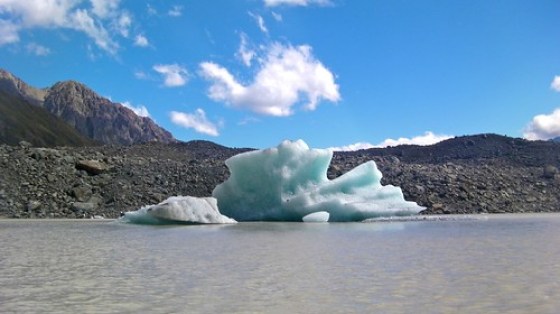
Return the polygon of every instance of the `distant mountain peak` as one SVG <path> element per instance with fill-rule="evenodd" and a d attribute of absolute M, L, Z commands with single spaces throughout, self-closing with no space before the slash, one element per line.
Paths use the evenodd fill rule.
<path fill-rule="evenodd" d="M 64 81 L 57 83 L 50 88 L 44 104 L 45 108 L 50 112 L 62 118 L 83 134 L 97 141 L 114 144 L 123 144 L 127 145 L 136 143 L 157 141 L 167 143 L 176 141 L 171 134 L 157 125 L 149 118 L 137 116 L 132 110 L 101 96 L 85 85 L 76 81 Z"/>
<path fill-rule="evenodd" d="M 83 83 L 73 80 L 64 80 L 66 81 L 61 81 L 57 82 L 52 86 L 50 87 L 51 91 L 53 89 L 74 89 L 79 91 L 83 90 L 97 94 L 97 93 Z"/>
<path fill-rule="evenodd" d="M 43 108 L 32 104 L 17 94 L 10 94 L 5 91 L 0 91 L 0 143 L 12 145 L 16 145 L 23 140 L 30 143 L 35 146 L 51 147 L 52 146 L 90 146 L 99 144 L 83 135 L 73 128 L 60 118 L 53 115 Z"/>
<path fill-rule="evenodd" d="M 6 70 L 0 69 L 0 90 L 10 95 L 16 96 L 34 105 L 42 107 L 52 114 L 60 118 L 88 138 L 106 144 L 121 144 L 126 145 L 147 142 L 159 142 L 168 143 L 176 141 L 171 133 L 157 125 L 154 121 L 147 117 L 141 117 L 135 114 L 132 110 L 101 96 L 81 82 L 70 80 L 57 82 L 52 87 L 41 90 L 30 86 Z"/>
<path fill-rule="evenodd" d="M 11 73 L 5 70 L 0 68 L 0 91 L 6 92 L 7 94 L 16 95 L 22 98 L 32 104 L 35 105 L 41 106 L 44 99 L 48 91 L 44 89 L 38 89 L 29 85 L 19 78 Z"/>

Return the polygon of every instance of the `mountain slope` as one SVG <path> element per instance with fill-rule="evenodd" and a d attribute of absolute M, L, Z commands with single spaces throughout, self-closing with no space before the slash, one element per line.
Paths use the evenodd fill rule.
<path fill-rule="evenodd" d="M 43 101 L 47 93 L 47 89 L 38 89 L 31 86 L 9 72 L 2 69 L 0 69 L 0 91 L 3 91 L 10 95 L 18 96 L 33 105 L 42 106 Z"/>
<path fill-rule="evenodd" d="M 31 104 L 25 100 L 2 91 L 0 91 L 0 143 L 12 145 L 17 145 L 20 141 L 24 140 L 36 146 L 48 147 L 61 146 L 78 146 L 95 145 L 94 141 L 82 135 L 59 118 L 49 113 L 42 108 Z"/>
<path fill-rule="evenodd" d="M 47 89 L 38 89 L 30 86 L 20 79 L 7 71 L 0 69 L 0 92 L 4 92 L 4 96 L 13 101 L 17 99 L 44 109 L 65 122 L 84 136 L 100 143 L 126 145 L 148 142 L 156 142 L 169 143 L 176 142 L 171 133 L 160 127 L 150 118 L 137 116 L 134 112 L 118 103 L 114 103 L 107 99 L 100 96 L 82 83 L 71 81 L 60 82 Z M 23 129 L 32 129 L 33 125 L 23 125 Z M 14 112 L 14 107 L 9 110 L 5 109 L 7 114 Z M 5 117 L 4 119 L 14 120 L 14 117 Z M 21 123 L 32 120 L 24 119 Z M 36 141 L 40 134 L 35 134 Z M 18 133 L 23 136 L 28 133 Z M 46 141 L 52 143 L 52 138 Z"/>
<path fill-rule="evenodd" d="M 150 118 L 137 116 L 133 111 L 119 104 L 102 97 L 81 83 L 73 81 L 58 82 L 50 88 L 45 98 L 43 106 L 49 112 L 61 118 L 85 136 L 107 144 L 122 144 L 126 145 L 154 141 L 166 143 L 175 141 L 171 133 L 156 125 Z"/>
<path fill-rule="evenodd" d="M 442 164 L 459 160 L 476 162 L 478 161 L 499 158 L 513 165 L 536 166 L 547 164 L 560 165 L 560 145 L 552 141 L 532 141 L 493 134 L 479 134 L 473 135 L 456 137 L 428 146 L 405 145 L 383 148 L 375 148 L 353 152 L 343 152 L 337 153 L 343 156 L 348 155 L 391 156 L 397 156 L 401 161 L 425 164 Z"/>

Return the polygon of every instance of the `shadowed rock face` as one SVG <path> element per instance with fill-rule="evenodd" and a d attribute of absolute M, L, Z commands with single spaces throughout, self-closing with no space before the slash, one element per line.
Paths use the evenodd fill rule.
<path fill-rule="evenodd" d="M 96 145 L 99 144 L 81 134 L 61 119 L 49 113 L 43 108 L 31 104 L 20 97 L 12 95 L 0 90 L 0 143 L 12 145 L 16 145 L 23 140 L 34 146 L 43 147 L 66 146 L 77 146 Z"/>
<path fill-rule="evenodd" d="M 58 83 L 51 87 L 44 101 L 44 108 L 51 113 L 61 118 L 83 134 L 97 141 L 108 144 L 122 144 L 126 145 L 154 141 L 168 143 L 176 141 L 170 133 L 156 125 L 150 118 L 138 116 L 131 110 L 119 104 L 110 101 L 100 96 L 84 85 L 73 81 L 67 81 Z"/>
<path fill-rule="evenodd" d="M 38 89 L 30 86 L 12 74 L 0 68 L 0 91 L 6 95 L 42 108 L 51 114 L 61 119 L 86 137 L 100 143 L 126 145 L 149 142 L 171 143 L 175 141 L 171 133 L 160 127 L 149 118 L 137 116 L 133 111 L 117 103 L 112 102 L 100 96 L 83 84 L 73 81 L 60 82 L 47 89 Z M 21 128 L 32 128 L 34 125 L 22 125 Z"/>

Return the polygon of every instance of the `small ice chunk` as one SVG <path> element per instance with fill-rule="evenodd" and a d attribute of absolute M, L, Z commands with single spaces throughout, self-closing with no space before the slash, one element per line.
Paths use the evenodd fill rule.
<path fill-rule="evenodd" d="M 315 212 L 307 215 L 302 218 L 303 222 L 328 222 L 330 214 L 328 212 L 324 211 L 318 211 L 320 212 Z"/>
<path fill-rule="evenodd" d="M 205 197 L 201 198 L 189 196 L 174 196 L 156 205 L 152 205 L 146 206 L 137 211 L 124 213 L 124 215 L 121 219 L 126 222 L 145 224 L 163 224 L 182 223 L 205 224 L 213 224 L 236 223 L 235 220 L 221 214 L 218 209 L 216 199 L 212 197 Z"/>

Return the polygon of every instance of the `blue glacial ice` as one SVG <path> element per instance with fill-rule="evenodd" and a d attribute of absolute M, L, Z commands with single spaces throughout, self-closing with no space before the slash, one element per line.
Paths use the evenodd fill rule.
<path fill-rule="evenodd" d="M 335 222 L 358 221 L 381 217 L 415 215 L 424 208 L 415 203 L 406 201 L 400 188 L 391 185 L 381 186 L 382 175 L 373 161 L 369 161 L 332 180 L 327 179 L 327 170 L 333 155 L 333 151 L 326 149 L 310 149 L 303 140 L 285 141 L 275 148 L 248 152 L 237 155 L 226 160 L 226 164 L 230 171 L 230 177 L 215 188 L 212 194 L 216 199 L 221 213 L 238 221 L 326 221 Z"/>
<path fill-rule="evenodd" d="M 275 148 L 248 152 L 237 155 L 226 160 L 226 164 L 230 171 L 230 177 L 214 189 L 212 197 L 199 198 L 188 196 L 174 196 L 158 204 L 143 207 L 139 210 L 125 213 L 120 221 L 143 224 L 165 224 L 188 223 L 200 224 L 215 223 L 234 223 L 238 221 L 280 221 L 329 222 L 361 221 L 387 217 L 415 215 L 424 208 L 413 202 L 405 201 L 401 189 L 391 185 L 382 186 L 380 182 L 382 175 L 373 161 L 369 161 L 333 180 L 327 179 L 327 170 L 333 155 L 332 150 L 322 149 L 310 149 L 303 140 L 285 141 Z"/>

